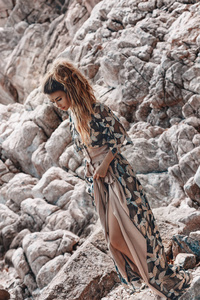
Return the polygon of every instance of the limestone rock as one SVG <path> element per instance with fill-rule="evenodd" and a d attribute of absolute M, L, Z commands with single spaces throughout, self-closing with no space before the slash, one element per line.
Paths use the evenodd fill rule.
<path fill-rule="evenodd" d="M 41 220 L 41 222 L 45 222 L 46 218 L 58 210 L 58 207 L 52 205 L 47 203 L 45 200 L 38 198 L 33 198 L 35 199 L 29 198 L 25 200 L 24 200 L 22 204 L 21 205 L 21 209 L 22 213 L 27 214 L 32 217 L 35 221 L 36 223 L 40 221 L 38 220 Z"/>
<path fill-rule="evenodd" d="M 189 214 L 180 216 L 179 221 L 185 224 L 183 231 L 184 234 L 188 234 L 193 231 L 195 231 L 199 229 L 200 217 L 200 212 L 198 210 L 194 211 L 193 212 L 192 209 L 187 213 Z"/>
<path fill-rule="evenodd" d="M 72 146 L 67 147 L 60 157 L 59 159 L 59 163 L 62 168 L 69 170 L 75 173 L 77 173 L 77 169 L 81 166 L 83 158 L 79 153 L 76 153 L 76 151 L 74 147 L 74 145 L 70 145 Z M 80 176 L 83 178 L 84 175 Z"/>
<path fill-rule="evenodd" d="M 82 297 L 84 299 L 88 299 L 92 298 L 101 299 L 115 284 L 118 280 L 116 273 L 115 273 L 113 264 L 111 259 L 106 255 L 91 244 L 86 241 L 71 257 L 68 261 L 56 276 L 55 276 L 53 281 L 49 284 L 47 288 L 43 289 L 38 299 L 45 300 L 55 298 L 58 290 L 60 299 L 66 299 L 66 295 L 71 299 Z"/>
<path fill-rule="evenodd" d="M 13 266 L 12 259 L 14 252 L 15 254 L 15 249 L 9 249 L 6 253 L 4 258 L 5 262 L 5 264 L 9 266 Z"/>
<path fill-rule="evenodd" d="M 187 291 L 185 294 L 180 297 L 180 300 L 191 300 L 198 299 L 199 295 L 200 281 L 200 276 L 199 276 L 195 278 L 194 278 L 192 282 L 191 286 Z"/>
<path fill-rule="evenodd" d="M 10 295 L 9 292 L 3 289 L 0 289 L 0 297 L 5 300 L 6 300 L 10 299 Z"/>
<path fill-rule="evenodd" d="M 28 121 L 23 123 L 21 127 L 19 126 L 15 128 L 15 129 L 3 143 L 2 145 L 3 151 L 7 152 L 6 153 L 6 156 L 15 161 L 17 160 L 21 166 L 24 172 L 26 172 L 35 176 L 36 175 L 37 177 L 37 173 L 33 166 L 31 162 L 31 158 L 32 154 L 42 142 L 46 141 L 46 137 L 43 131 L 32 121 Z M 29 150 L 27 153 L 27 148 L 29 148 Z"/>
<path fill-rule="evenodd" d="M 18 248 L 13 255 L 12 260 L 14 266 L 18 272 L 19 275 L 22 280 L 24 280 L 25 275 L 29 273 L 30 271 L 30 269 L 25 256 L 22 248 Z"/>
<path fill-rule="evenodd" d="M 48 154 L 45 148 L 45 141 L 43 144 L 42 142 L 34 152 L 32 155 L 31 160 L 34 167 L 37 172 L 39 178 L 41 178 L 45 172 L 53 166 L 56 165 L 52 160 Z"/>
<path fill-rule="evenodd" d="M 36 276 L 43 265 L 45 265 L 49 261 L 57 256 L 65 253 L 66 252 L 72 252 L 73 246 L 79 241 L 79 237 L 72 233 L 68 231 L 64 230 L 57 230 L 52 232 L 43 232 L 33 233 L 25 236 L 22 243 L 24 252 L 25 252 L 28 262 L 33 272 Z"/>
<path fill-rule="evenodd" d="M 23 230 L 19 232 L 13 240 L 10 246 L 10 249 L 22 247 L 22 243 L 23 239 L 26 235 L 31 233 L 30 230 L 27 229 L 23 229 Z"/>
<path fill-rule="evenodd" d="M 66 263 L 70 256 L 67 252 L 65 255 L 61 255 L 57 256 L 53 259 L 48 262 L 43 266 L 42 267 L 38 273 L 36 279 L 37 284 L 40 289 L 42 289 L 49 284 L 63 266 Z M 66 255 L 67 254 L 69 255 Z"/>
<path fill-rule="evenodd" d="M 195 174 L 194 179 L 195 183 L 200 187 L 200 166 L 199 166 Z"/>
<path fill-rule="evenodd" d="M 175 257 L 179 254 L 177 253 L 189 253 L 195 255 L 197 258 L 197 260 L 200 256 L 200 244 L 199 242 L 194 240 L 190 237 L 182 235 L 174 235 L 172 239 L 173 239 L 173 244 L 172 248 L 174 258 Z M 194 266 L 194 263 L 193 264 Z"/>
<path fill-rule="evenodd" d="M 200 190 L 199 186 L 195 183 L 194 178 L 195 177 L 191 177 L 186 183 L 184 186 L 184 190 L 185 192 L 190 198 L 191 199 L 199 203 L 200 203 Z"/>
<path fill-rule="evenodd" d="M 18 173 L 1 189 L 1 195 L 4 200 L 4 201 L 8 201 L 10 198 L 18 207 L 19 209 L 21 202 L 27 198 L 31 197 L 32 199 L 33 195 L 32 192 L 32 188 L 37 184 L 38 180 L 35 178 L 27 174 L 22 173 Z"/>
<path fill-rule="evenodd" d="M 43 198 L 44 197 L 43 194 L 44 189 L 46 189 L 49 184 L 54 180 L 64 180 L 70 184 L 74 185 L 73 186 L 79 182 L 78 178 L 77 178 L 61 169 L 61 168 L 52 167 L 44 174 L 38 183 L 33 189 L 34 198 L 35 197 L 39 197 Z"/>
<path fill-rule="evenodd" d="M 194 254 L 180 253 L 176 256 L 176 258 L 174 264 L 177 265 L 178 265 L 182 266 L 185 270 L 194 268 L 196 264 L 196 256 Z"/>
<path fill-rule="evenodd" d="M 72 140 L 69 127 L 69 120 L 64 120 L 60 125 L 52 134 L 51 136 L 46 143 L 45 146 L 46 149 L 48 154 L 52 160 L 53 161 L 58 163 L 59 158 L 68 144 L 70 144 Z"/>
<path fill-rule="evenodd" d="M 6 226 L 12 224 L 17 221 L 17 219 L 20 217 L 16 214 L 5 205 L 1 204 L 0 205 L 0 230 L 1 230 Z"/>
<path fill-rule="evenodd" d="M 190 231 L 189 237 L 190 237 L 195 240 L 199 242 L 200 242 L 200 232 L 198 229 L 197 231 L 191 232 Z"/>
<path fill-rule="evenodd" d="M 41 127 L 48 138 L 59 125 L 61 121 L 56 113 L 53 106 L 48 104 L 49 105 L 43 104 L 45 105 L 38 105 L 35 109 L 33 113 L 34 117 L 34 121 L 40 129 Z"/>

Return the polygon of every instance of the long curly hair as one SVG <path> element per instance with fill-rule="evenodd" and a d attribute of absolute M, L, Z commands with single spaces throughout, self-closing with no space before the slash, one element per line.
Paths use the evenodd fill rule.
<path fill-rule="evenodd" d="M 55 92 L 60 90 L 66 92 L 69 96 L 71 103 L 70 109 L 75 117 L 75 124 L 76 128 L 79 133 L 84 144 L 88 145 L 89 141 L 90 131 L 89 123 L 91 119 L 91 114 L 94 114 L 93 104 L 97 102 L 94 92 L 91 86 L 88 81 L 76 67 L 74 67 L 72 63 L 62 58 L 57 58 L 54 62 L 51 69 L 46 75 L 43 80 L 42 85 L 42 89 L 43 93 L 48 94 Z"/>

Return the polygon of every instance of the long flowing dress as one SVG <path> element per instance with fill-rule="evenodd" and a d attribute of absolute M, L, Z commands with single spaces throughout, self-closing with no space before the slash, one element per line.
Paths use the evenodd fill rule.
<path fill-rule="evenodd" d="M 98 102 L 94 104 L 94 111 L 90 123 L 90 143 L 87 147 L 83 144 L 77 131 L 72 116 L 70 118 L 70 125 L 75 146 L 77 152 L 81 151 L 85 156 L 86 160 L 85 167 L 85 179 L 87 183 L 89 193 L 93 196 L 95 205 L 98 212 L 108 246 L 114 261 L 117 272 L 122 282 L 128 284 L 140 278 L 157 294 L 162 297 L 170 299 L 177 299 L 188 285 L 191 280 L 190 273 L 179 266 L 175 266 L 168 264 L 164 250 L 158 227 L 142 187 L 131 166 L 124 156 L 120 152 L 120 148 L 124 142 L 132 143 L 124 128 L 115 114 L 104 104 Z M 108 219 L 112 212 L 117 220 L 123 237 L 132 256 L 133 260 L 128 259 L 126 255 L 114 248 L 109 239 L 109 223 Z M 96 167 L 100 165 L 109 150 L 116 155 L 112 162 L 110 163 L 106 177 L 94 180 L 92 176 Z M 108 214 L 108 207 L 112 209 Z"/>

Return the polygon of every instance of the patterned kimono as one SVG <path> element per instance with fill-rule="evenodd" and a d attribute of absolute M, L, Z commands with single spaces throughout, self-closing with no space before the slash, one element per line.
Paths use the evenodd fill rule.
<path fill-rule="evenodd" d="M 95 203 L 100 219 L 108 246 L 113 258 L 117 272 L 122 282 L 127 284 L 132 283 L 140 278 L 155 292 L 162 297 L 173 299 L 177 299 L 191 280 L 189 273 L 183 269 L 172 265 L 168 265 L 158 227 L 157 226 L 151 209 L 145 195 L 142 187 L 131 166 L 124 156 L 120 152 L 120 148 L 124 142 L 132 143 L 124 128 L 115 114 L 106 105 L 97 102 L 94 106 L 94 111 L 90 123 L 90 144 L 86 147 L 81 141 L 72 119 L 70 117 L 72 134 L 75 144 L 75 148 L 77 152 L 81 151 L 86 157 L 85 179 L 87 183 L 89 193 L 94 197 Z M 124 239 L 134 260 L 131 261 L 122 253 L 115 249 L 109 241 L 109 235 L 107 207 L 109 201 L 110 201 L 113 212 L 118 221 Z M 102 162 L 106 154 L 110 150 L 116 155 L 110 164 L 106 177 L 94 181 L 92 176 L 96 167 Z"/>

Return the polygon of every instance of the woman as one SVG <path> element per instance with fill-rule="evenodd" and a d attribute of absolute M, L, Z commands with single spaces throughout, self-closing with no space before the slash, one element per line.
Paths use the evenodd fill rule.
<path fill-rule="evenodd" d="M 88 184 L 88 190 L 90 194 L 94 196 L 95 203 L 102 225 L 107 243 L 115 263 L 116 268 L 122 282 L 127 283 L 131 283 L 141 278 L 150 288 L 160 296 L 171 299 L 176 299 L 182 292 L 185 287 L 189 285 L 190 278 L 189 274 L 185 271 L 171 265 L 168 266 L 160 234 L 150 207 L 140 183 L 136 177 L 130 165 L 120 152 L 120 148 L 124 142 L 130 143 L 131 141 L 119 120 L 107 106 L 98 102 L 95 97 L 92 88 L 86 78 L 70 63 L 62 59 L 57 59 L 43 81 L 43 91 L 56 106 L 65 111 L 69 109 L 72 135 L 74 139 L 76 150 L 83 152 L 87 160 L 85 178 Z"/>

